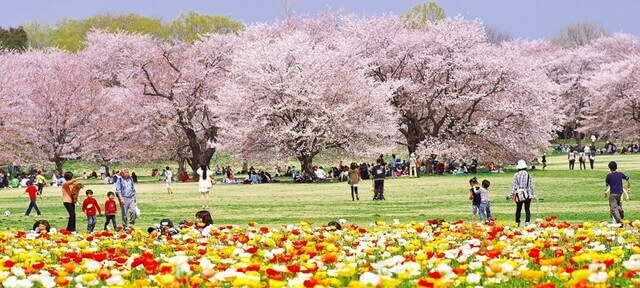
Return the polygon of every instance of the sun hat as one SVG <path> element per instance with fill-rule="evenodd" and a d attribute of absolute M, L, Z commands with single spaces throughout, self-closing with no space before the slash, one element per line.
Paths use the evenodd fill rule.
<path fill-rule="evenodd" d="M 526 169 L 527 167 L 527 165 L 525 161 L 523 160 L 519 160 L 516 166 L 516 169 L 520 170 L 521 169 Z"/>

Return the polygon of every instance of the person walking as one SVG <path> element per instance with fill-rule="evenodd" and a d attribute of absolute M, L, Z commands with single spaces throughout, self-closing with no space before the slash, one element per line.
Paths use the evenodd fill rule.
<path fill-rule="evenodd" d="M 491 201 L 490 200 L 490 194 L 489 189 L 491 182 L 485 178 L 482 182 L 482 187 L 478 189 L 481 197 L 481 201 L 479 206 L 478 213 L 480 220 L 486 223 L 490 223 L 492 216 L 490 208 Z"/>
<path fill-rule="evenodd" d="M 37 205 L 37 189 L 30 180 L 27 183 L 27 187 L 23 195 L 28 194 L 30 201 L 29 205 L 24 215 L 25 216 L 30 216 L 31 209 L 35 209 L 36 213 L 39 218 L 42 214 Z"/>
<path fill-rule="evenodd" d="M 202 209 L 205 210 L 209 208 L 209 197 L 210 189 L 212 186 L 212 182 L 211 177 L 214 175 L 210 168 L 205 165 L 201 165 L 196 172 L 199 176 L 198 178 L 199 182 L 199 189 L 201 201 Z"/>
<path fill-rule="evenodd" d="M 521 218 L 521 214 L 523 206 L 525 210 L 525 226 L 529 226 L 531 217 L 530 206 L 532 199 L 537 199 L 535 193 L 533 182 L 531 176 L 527 171 L 527 163 L 523 160 L 519 160 L 516 166 L 517 172 L 514 176 L 511 189 L 510 197 L 516 204 L 515 221 L 520 228 Z"/>
<path fill-rule="evenodd" d="M 372 168 L 373 180 L 373 186 L 374 196 L 373 200 L 385 200 L 384 195 L 384 186 L 385 172 L 385 168 L 382 164 L 383 161 L 379 158 L 376 165 Z"/>
<path fill-rule="evenodd" d="M 136 191 L 135 186 L 133 180 L 130 176 L 129 168 L 123 168 L 121 172 L 121 177 L 118 178 L 115 184 L 116 194 L 120 202 L 121 209 L 124 228 L 129 229 L 134 225 L 137 218 L 137 214 Z"/>
<path fill-rule="evenodd" d="M 586 162 L 585 153 L 584 151 L 580 151 L 579 154 L 579 164 L 580 170 L 586 170 Z"/>
<path fill-rule="evenodd" d="M 83 202 L 82 209 L 85 214 L 87 218 L 87 232 L 90 233 L 94 230 L 96 223 L 96 214 L 102 215 L 101 209 L 97 201 L 93 196 L 93 192 L 90 188 L 85 191 L 87 198 Z"/>
<path fill-rule="evenodd" d="M 545 171 L 545 169 L 547 166 L 546 152 L 545 151 L 542 155 L 542 165 L 543 163 L 542 171 Z"/>
<path fill-rule="evenodd" d="M 117 229 L 116 219 L 117 209 L 116 200 L 115 202 L 116 197 L 114 192 L 109 191 L 107 194 L 108 198 L 108 199 L 105 203 L 105 211 L 106 219 L 103 230 L 107 231 L 107 227 L 110 222 L 113 224 L 113 228 L 115 232 Z"/>
<path fill-rule="evenodd" d="M 409 176 L 412 177 L 417 177 L 417 159 L 415 153 L 411 153 L 410 155 L 409 162 Z"/>
<path fill-rule="evenodd" d="M 46 184 L 46 179 L 44 176 L 42 170 L 38 171 L 36 177 L 35 177 L 37 188 L 37 194 L 41 196 L 42 198 L 43 189 Z"/>
<path fill-rule="evenodd" d="M 575 160 L 575 153 L 572 147 L 568 154 L 569 168 L 570 170 L 574 170 Z"/>
<path fill-rule="evenodd" d="M 594 169 L 594 165 L 596 154 L 596 149 L 594 144 L 591 144 L 588 155 L 590 164 L 591 171 L 592 170 Z"/>
<path fill-rule="evenodd" d="M 82 183 L 75 183 L 83 177 L 73 178 L 73 172 L 65 172 L 63 176 L 65 182 L 61 185 L 62 195 L 63 204 L 69 216 L 67 225 L 66 230 L 72 232 L 76 232 L 76 224 L 75 205 L 78 199 L 78 193 L 82 185 Z"/>
<path fill-rule="evenodd" d="M 610 172 L 605 178 L 605 182 L 607 189 L 605 192 L 605 198 L 609 199 L 610 213 L 614 222 L 613 224 L 620 225 L 622 224 L 623 215 L 623 211 L 621 201 L 623 191 L 624 193 L 622 180 L 627 180 L 627 187 L 626 192 L 629 193 L 631 192 L 631 186 L 630 181 L 628 176 L 621 172 L 617 171 L 617 163 L 614 161 L 610 161 L 608 165 Z"/>
<path fill-rule="evenodd" d="M 358 191 L 358 183 L 359 183 L 361 179 L 358 173 L 358 165 L 354 162 L 350 164 L 350 169 L 348 173 L 348 184 L 350 185 L 351 191 L 352 201 L 359 200 Z"/>
<path fill-rule="evenodd" d="M 480 216 L 480 220 L 482 220 L 481 216 L 479 214 L 479 207 L 481 203 L 481 197 L 478 184 L 478 181 L 476 177 L 474 177 L 469 180 L 470 190 L 469 199 L 472 203 L 472 210 L 471 208 L 472 216 L 472 221 L 476 221 Z"/>
<path fill-rule="evenodd" d="M 173 174 L 170 167 L 168 166 L 166 166 L 165 179 L 167 194 L 173 194 L 173 190 L 171 186 L 173 175 Z"/>

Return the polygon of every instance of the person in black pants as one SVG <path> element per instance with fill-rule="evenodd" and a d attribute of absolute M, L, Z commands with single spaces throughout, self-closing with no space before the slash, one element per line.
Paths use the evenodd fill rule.
<path fill-rule="evenodd" d="M 518 171 L 514 176 L 511 191 L 510 198 L 516 202 L 516 206 L 515 221 L 520 228 L 521 220 L 521 212 L 524 205 L 525 211 L 525 227 L 530 224 L 531 217 L 530 208 L 531 200 L 536 198 L 533 183 L 531 176 L 527 171 L 527 163 L 523 160 L 519 160 L 516 167 Z"/>
<path fill-rule="evenodd" d="M 384 195 L 384 188 L 385 168 L 383 164 L 382 166 L 382 161 L 381 159 L 377 159 L 377 163 L 372 169 L 372 173 L 374 181 L 373 182 L 374 196 L 373 200 L 385 200 Z"/>

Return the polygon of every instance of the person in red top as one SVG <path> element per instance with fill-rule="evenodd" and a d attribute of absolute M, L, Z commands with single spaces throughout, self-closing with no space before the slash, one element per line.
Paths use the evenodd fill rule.
<path fill-rule="evenodd" d="M 37 196 L 37 187 L 33 185 L 32 181 L 28 181 L 27 183 L 27 187 L 24 193 L 22 194 L 28 194 L 30 199 L 30 203 L 24 215 L 25 216 L 30 216 L 31 209 L 34 208 L 37 214 L 37 216 L 42 216 L 41 212 L 38 207 L 36 202 Z"/>
<path fill-rule="evenodd" d="M 87 226 L 87 230 L 90 234 L 95 227 L 96 223 L 96 210 L 99 215 L 102 215 L 102 213 L 99 205 L 95 198 L 93 198 L 93 191 L 87 188 L 86 193 L 87 198 L 83 201 L 82 208 L 83 212 L 86 214 L 88 222 Z"/>
<path fill-rule="evenodd" d="M 107 195 L 109 199 L 105 202 L 105 209 L 106 221 L 104 227 L 105 232 L 110 221 L 113 223 L 114 230 L 117 230 L 116 220 L 117 208 L 117 204 L 115 200 L 116 199 L 115 194 L 114 192 L 108 191 Z"/>

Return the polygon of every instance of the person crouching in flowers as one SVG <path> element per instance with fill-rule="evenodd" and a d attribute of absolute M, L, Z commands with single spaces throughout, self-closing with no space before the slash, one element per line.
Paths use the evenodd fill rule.
<path fill-rule="evenodd" d="M 33 224 L 32 230 L 30 232 L 37 234 L 47 234 L 49 233 L 51 228 L 50 223 L 46 220 L 42 219 L 37 221 Z"/>
<path fill-rule="evenodd" d="M 100 207 L 97 201 L 93 196 L 93 192 L 90 188 L 85 191 L 87 198 L 83 201 L 82 208 L 83 212 L 87 215 L 87 232 L 91 233 L 94 229 L 96 224 L 96 210 L 100 216 L 102 213 Z"/>
<path fill-rule="evenodd" d="M 211 214 L 208 211 L 204 210 L 200 210 L 202 211 L 198 211 L 195 215 L 196 219 L 195 227 L 194 228 L 197 232 L 199 235 L 207 237 L 211 236 L 210 231 L 211 230 L 213 226 L 213 222 Z"/>

